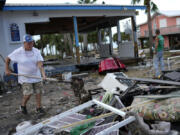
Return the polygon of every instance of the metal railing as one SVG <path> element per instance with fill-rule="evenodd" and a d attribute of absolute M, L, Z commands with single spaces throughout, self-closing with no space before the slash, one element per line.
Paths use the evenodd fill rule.
<path fill-rule="evenodd" d="M 172 26 L 161 28 L 160 27 L 160 31 L 161 35 L 177 34 L 179 34 L 180 32 L 180 25 L 174 25 L 176 26 Z M 149 31 L 147 30 L 145 30 L 143 36 L 141 33 L 139 37 L 149 37 Z M 153 28 L 152 33 L 153 31 L 153 36 L 155 36 L 155 31 Z"/>
<path fill-rule="evenodd" d="M 180 25 L 176 25 L 176 26 L 165 27 L 160 29 L 160 31 L 162 35 L 175 34 L 180 33 Z"/>

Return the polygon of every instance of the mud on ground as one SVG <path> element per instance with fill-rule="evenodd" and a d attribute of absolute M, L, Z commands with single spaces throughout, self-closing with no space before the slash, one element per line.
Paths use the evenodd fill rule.
<path fill-rule="evenodd" d="M 56 115 L 72 108 L 78 104 L 77 98 L 75 98 L 73 94 L 74 94 L 71 88 L 71 85 L 66 83 L 46 82 L 44 85 L 44 92 L 42 95 L 42 105 L 45 111 L 46 111 L 46 115 L 40 118 L 36 113 L 35 111 L 36 107 L 35 97 L 33 94 L 27 105 L 27 109 L 29 114 L 26 116 L 22 114 L 21 113 L 19 108 L 21 103 L 22 96 L 21 89 L 18 87 L 11 89 L 6 93 L 1 96 L 0 101 L 0 135 L 6 135 L 11 129 L 15 127 L 21 122 L 30 120 L 34 123 L 37 123 L 42 121 L 52 116 Z M 100 82 L 103 77 L 95 73 L 93 73 L 83 79 L 85 83 L 85 89 L 91 89 L 96 88 L 98 83 Z"/>

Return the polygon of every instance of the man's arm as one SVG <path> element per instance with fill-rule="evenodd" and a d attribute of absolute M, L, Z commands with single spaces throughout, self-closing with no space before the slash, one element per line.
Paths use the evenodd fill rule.
<path fill-rule="evenodd" d="M 44 72 L 43 63 L 42 61 L 38 61 L 37 64 L 37 65 L 41 72 L 43 79 L 46 79 L 45 70 Z"/>
<path fill-rule="evenodd" d="M 10 75 L 12 72 L 9 67 L 10 61 L 11 61 L 9 57 L 7 57 L 5 61 L 5 71 L 6 75 Z"/>

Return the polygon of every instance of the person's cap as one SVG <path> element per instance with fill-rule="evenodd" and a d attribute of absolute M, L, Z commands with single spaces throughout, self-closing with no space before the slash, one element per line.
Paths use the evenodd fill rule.
<path fill-rule="evenodd" d="M 33 40 L 31 35 L 27 34 L 25 36 L 24 34 L 23 41 L 24 42 L 32 42 Z"/>

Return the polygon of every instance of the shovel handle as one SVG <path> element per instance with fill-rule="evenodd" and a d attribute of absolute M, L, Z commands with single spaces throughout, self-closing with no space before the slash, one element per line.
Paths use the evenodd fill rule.
<path fill-rule="evenodd" d="M 18 76 L 22 76 L 30 78 L 41 79 L 42 81 L 43 78 L 36 76 L 28 75 L 22 74 L 10 73 L 12 75 Z M 44 80 L 51 81 L 59 81 L 57 79 L 53 78 L 47 78 Z"/>

